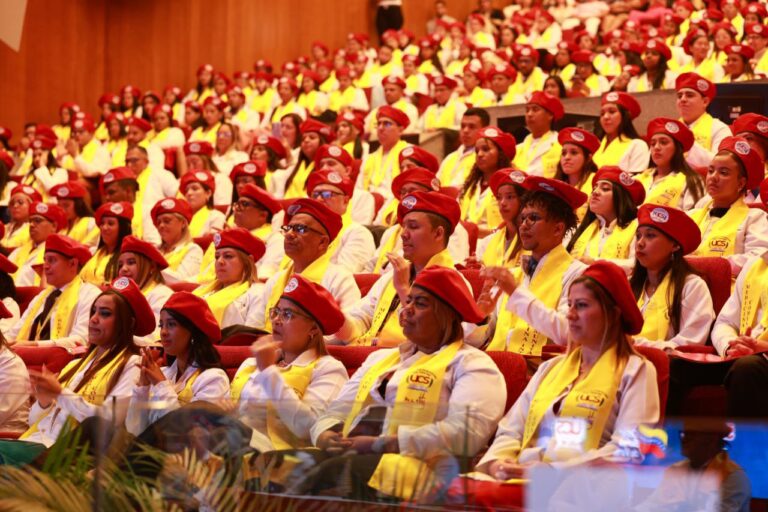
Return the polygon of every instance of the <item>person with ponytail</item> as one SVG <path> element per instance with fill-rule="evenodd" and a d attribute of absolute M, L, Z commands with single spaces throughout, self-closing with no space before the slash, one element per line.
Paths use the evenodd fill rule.
<path fill-rule="evenodd" d="M 589 199 L 588 211 L 572 236 L 566 248 L 572 256 L 588 264 L 598 259 L 606 259 L 623 266 L 630 266 L 634 247 L 634 235 L 637 225 L 637 209 L 645 200 L 645 190 L 641 183 L 617 167 L 601 167 L 592 179 L 593 189 Z"/>
<path fill-rule="evenodd" d="M 85 265 L 81 271 L 80 276 L 84 281 L 98 286 L 102 286 L 117 277 L 117 263 L 122 242 L 125 237 L 132 234 L 131 222 L 134 214 L 132 205 L 127 202 L 108 202 L 101 205 L 95 213 L 95 218 L 100 234 L 99 243 L 92 257 Z"/>
<path fill-rule="evenodd" d="M 503 222 L 497 228 L 494 232 L 478 241 L 475 260 L 485 266 L 502 266 L 510 268 L 520 265 L 521 257 L 523 252 L 522 245 L 517 235 L 517 217 L 521 211 L 522 197 L 526 192 L 522 185 L 526 177 L 525 172 L 508 168 L 497 171 L 491 178 L 489 184 L 495 196 Z"/>
<path fill-rule="evenodd" d="M 609 166 L 617 166 L 626 172 L 633 173 L 639 172 L 646 168 L 649 157 L 649 150 L 646 142 L 641 139 L 631 121 L 641 114 L 641 106 L 632 95 L 627 93 L 613 91 L 602 95 L 599 124 L 595 134 L 602 141 L 600 146 L 593 156 L 593 160 L 598 167 Z"/>
<path fill-rule="evenodd" d="M 643 318 L 623 270 L 612 262 L 598 261 L 589 266 L 568 288 L 568 347 L 566 353 L 543 363 L 531 379 L 522 394 L 501 421 L 493 442 L 476 467 L 477 471 L 502 481 L 514 478 L 525 478 L 528 472 L 536 466 L 549 465 L 556 468 L 582 464 L 612 455 L 617 450 L 623 434 L 642 424 L 655 425 L 661 415 L 655 365 L 634 351 L 631 336 L 640 333 L 643 327 Z M 586 434 L 572 445 L 562 447 L 555 435 L 557 423 L 564 419 L 580 419 L 588 423 Z M 504 289 L 508 284 L 503 280 L 499 285 Z M 604 399 L 595 401 L 595 395 Z"/>
<path fill-rule="evenodd" d="M 690 210 L 705 195 L 703 178 L 686 163 L 685 154 L 692 148 L 694 141 L 693 133 L 682 121 L 668 118 L 657 118 L 649 122 L 646 135 L 651 151 L 651 155 L 648 169 L 636 178 L 646 187 L 646 202 L 680 209 L 684 211 Z"/>
<path fill-rule="evenodd" d="M 220 211 L 214 208 L 214 195 L 216 188 L 216 181 L 213 175 L 208 171 L 191 169 L 182 177 L 179 189 L 187 201 L 193 213 L 189 226 L 190 234 L 193 238 L 203 237 L 222 230 L 225 225 L 225 215 Z"/>
<path fill-rule="evenodd" d="M 169 365 L 161 367 L 148 349 L 142 349 L 138 383 L 134 388 L 125 422 L 129 433 L 138 436 L 149 429 L 154 429 L 165 415 L 189 403 L 201 401 L 215 403 L 227 397 L 230 392 L 229 380 L 220 363 L 220 357 L 214 346 L 221 338 L 220 328 L 210 309 L 204 300 L 188 292 L 180 291 L 170 296 L 160 312 L 160 340 Z M 160 403 L 160 408 L 151 406 Z"/>
<path fill-rule="evenodd" d="M 162 272 L 166 278 L 175 281 L 191 281 L 200 270 L 203 254 L 202 250 L 192 239 L 189 225 L 192 219 L 192 211 L 188 203 L 184 199 L 167 198 L 159 201 L 155 204 L 151 211 L 152 220 L 160 235 L 161 243 L 158 248 L 168 263 L 168 268 Z"/>
<path fill-rule="evenodd" d="M 29 412 L 29 427 L 18 440 L 0 442 L 0 463 L 21 466 L 31 462 L 52 446 L 61 433 L 90 417 L 98 417 L 116 425 L 124 424 L 132 390 L 137 384 L 140 373 L 139 349 L 133 342 L 133 335 L 145 336 L 155 329 L 155 318 L 149 305 L 136 284 L 128 278 L 117 278 L 92 302 L 88 330 L 88 350 L 82 357 L 73 360 L 57 375 L 43 367 L 41 371 L 30 372 L 35 401 Z"/>
<path fill-rule="evenodd" d="M 704 280 L 698 276 L 684 257 L 699 245 L 701 238 L 698 226 L 681 210 L 649 203 L 642 206 L 638 212 L 638 226 L 636 238 L 635 266 L 629 283 L 645 320 L 642 331 L 635 337 L 635 345 L 648 345 L 667 350 L 673 350 L 679 346 L 692 344 L 703 345 L 707 342 L 711 325 L 715 317 L 711 295 Z"/>
<path fill-rule="evenodd" d="M 600 148 L 600 140 L 590 132 L 579 128 L 566 128 L 558 132 L 558 140 L 562 148 L 560 159 L 558 163 L 554 178 L 568 184 L 586 194 L 591 193 L 594 174 L 598 170 L 591 156 Z M 586 213 L 588 207 L 584 205 L 575 212 L 580 222 Z"/>

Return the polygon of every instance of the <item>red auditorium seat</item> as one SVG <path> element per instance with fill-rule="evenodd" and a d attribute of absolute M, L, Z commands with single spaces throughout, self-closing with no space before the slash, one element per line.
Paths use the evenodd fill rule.
<path fill-rule="evenodd" d="M 246 346 L 224 346 L 220 345 L 215 347 L 221 358 L 221 363 L 230 380 L 232 380 L 242 362 L 251 356 L 250 347 Z"/>
<path fill-rule="evenodd" d="M 472 287 L 474 299 L 477 300 L 482 290 L 484 280 L 481 276 L 480 269 L 472 269 L 466 268 L 459 271 L 465 277 Z"/>
<path fill-rule="evenodd" d="M 252 334 L 248 333 L 238 333 L 227 337 L 220 342 L 219 346 L 249 346 L 261 337 L 261 335 Z"/>
<path fill-rule="evenodd" d="M 190 292 L 197 288 L 200 285 L 196 283 L 184 282 L 176 282 L 174 283 L 167 283 L 167 286 L 175 292 L 182 291 L 186 291 Z"/>
<path fill-rule="evenodd" d="M 385 200 L 384 196 L 377 192 L 371 192 L 372 195 L 374 199 L 374 217 L 375 217 L 383 206 L 385 201 Z"/>
<path fill-rule="evenodd" d="M 178 148 L 167 148 L 163 150 L 165 158 L 165 168 L 171 172 L 178 177 L 178 172 L 176 164 L 177 156 L 178 152 Z"/>
<path fill-rule="evenodd" d="M 448 186 L 443 186 L 439 189 L 442 194 L 447 195 L 455 199 L 457 199 L 459 195 L 460 191 L 460 187 Z"/>
<path fill-rule="evenodd" d="M 211 243 L 213 239 L 213 234 L 208 234 L 203 236 L 194 238 L 193 241 L 205 252 Z"/>
<path fill-rule="evenodd" d="M 712 297 L 715 314 L 718 314 L 730 295 L 731 285 L 731 268 L 727 259 L 718 257 L 687 257 L 686 259 L 691 266 L 699 273 L 706 283 Z"/>
<path fill-rule="evenodd" d="M 359 368 L 371 352 L 377 350 L 377 347 L 361 346 L 347 346 L 329 345 L 327 348 L 330 355 L 342 362 L 347 370 L 350 377 Z"/>
<path fill-rule="evenodd" d="M 419 114 L 422 115 L 429 105 L 433 104 L 434 100 L 431 96 L 420 93 L 416 93 L 415 96 L 416 101 L 415 101 Z"/>
<path fill-rule="evenodd" d="M 659 397 L 661 413 L 660 421 L 663 421 L 663 414 L 665 410 L 669 388 L 669 361 L 668 357 L 662 350 L 651 347 L 641 346 L 635 347 L 636 351 L 644 356 L 654 364 L 657 374 L 657 381 L 659 392 Z"/>
<path fill-rule="evenodd" d="M 478 226 L 474 223 L 467 221 L 460 221 L 462 225 L 466 230 L 468 234 L 469 246 L 469 253 L 474 254 L 475 252 L 479 235 L 479 230 Z"/>
<path fill-rule="evenodd" d="M 55 373 L 61 371 L 75 356 L 65 349 L 60 347 L 17 347 L 12 350 L 22 359 L 29 370 L 41 371 L 43 364 L 49 370 Z"/>
<path fill-rule="evenodd" d="M 751 208 L 753 208 L 760 209 L 766 212 L 768 212 L 768 207 L 762 203 L 760 202 L 756 202 L 758 203 L 751 203 L 747 205 Z"/>
<path fill-rule="evenodd" d="M 528 382 L 526 361 L 523 356 L 511 352 L 493 351 L 486 352 L 498 367 L 504 377 L 507 391 L 507 399 L 504 412 L 508 411 L 524 390 Z"/>
<path fill-rule="evenodd" d="M 367 273 L 362 273 L 358 274 L 354 274 L 354 278 L 362 296 L 366 296 L 375 282 L 377 281 L 380 276 L 379 274 Z"/>
<path fill-rule="evenodd" d="M 21 286 L 16 288 L 17 298 L 17 302 L 19 306 L 20 310 L 20 315 L 24 313 L 29 304 L 34 297 L 36 295 L 42 291 L 43 287 L 29 286 Z"/>

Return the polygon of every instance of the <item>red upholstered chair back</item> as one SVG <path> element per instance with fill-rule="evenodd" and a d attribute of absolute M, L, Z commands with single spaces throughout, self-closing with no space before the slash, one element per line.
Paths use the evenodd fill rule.
<path fill-rule="evenodd" d="M 713 307 L 717 315 L 729 297 L 731 288 L 731 268 L 727 259 L 718 257 L 687 257 L 686 259 L 691 266 L 699 273 L 706 283 L 713 301 Z"/>
<path fill-rule="evenodd" d="M 251 357 L 250 346 L 224 346 L 220 345 L 215 347 L 221 358 L 221 364 L 231 381 L 233 379 L 239 367 L 245 359 Z"/>
<path fill-rule="evenodd" d="M 182 282 L 176 282 L 174 283 L 167 283 L 167 286 L 175 292 L 182 291 L 186 291 L 191 292 L 195 289 L 200 286 L 198 283 Z"/>
<path fill-rule="evenodd" d="M 358 274 L 354 274 L 354 278 L 362 297 L 366 296 L 375 282 L 377 281 L 380 276 L 379 274 L 369 273 L 362 273 Z"/>
<path fill-rule="evenodd" d="M 354 374 L 360 367 L 365 360 L 373 351 L 377 350 L 377 347 L 359 346 L 337 346 L 329 345 L 327 348 L 330 355 L 339 360 L 346 368 L 350 376 Z"/>
<path fill-rule="evenodd" d="M 669 358 L 662 350 L 651 347 L 643 346 L 635 346 L 637 352 L 645 357 L 653 363 L 656 369 L 657 375 L 657 382 L 659 391 L 660 411 L 661 416 L 658 420 L 662 421 L 666 405 L 669 388 Z"/>
<path fill-rule="evenodd" d="M 55 373 L 60 371 L 75 357 L 65 349 L 60 347 L 18 347 L 13 350 L 24 362 L 28 370 L 41 371 L 43 364 L 49 370 Z"/>
<path fill-rule="evenodd" d="M 449 186 L 443 186 L 439 189 L 442 194 L 450 196 L 451 198 L 458 199 L 459 193 L 460 193 L 460 189 L 459 187 Z"/>
<path fill-rule="evenodd" d="M 505 408 L 505 412 L 509 410 L 512 405 L 519 397 L 525 388 L 528 382 L 527 371 L 527 366 L 524 357 L 518 354 L 510 352 L 494 351 L 486 352 L 498 367 L 504 377 L 507 393 L 507 399 Z M 489 393 L 493 393 L 493 390 L 488 390 Z"/>
<path fill-rule="evenodd" d="M 477 224 L 467 221 L 460 221 L 462 225 L 466 230 L 468 234 L 469 248 L 469 253 L 474 254 L 475 252 L 479 235 L 479 229 Z"/>
<path fill-rule="evenodd" d="M 371 193 L 374 199 L 374 216 L 376 216 L 385 203 L 385 199 L 383 195 L 377 192 L 373 192 Z"/>
<path fill-rule="evenodd" d="M 472 288 L 474 298 L 477 299 L 481 293 L 484 281 L 480 274 L 480 269 L 461 269 L 460 272 L 470 284 Z"/>
<path fill-rule="evenodd" d="M 248 347 L 258 339 L 261 335 L 246 333 L 236 333 L 221 340 L 219 346 L 244 346 Z"/>
<path fill-rule="evenodd" d="M 21 286 L 16 288 L 17 300 L 20 310 L 20 315 L 24 313 L 29 304 L 36 295 L 42 291 L 43 287 L 31 286 Z"/>
<path fill-rule="evenodd" d="M 213 234 L 206 234 L 206 235 L 199 237 L 194 238 L 193 241 L 205 252 L 213 240 Z"/>

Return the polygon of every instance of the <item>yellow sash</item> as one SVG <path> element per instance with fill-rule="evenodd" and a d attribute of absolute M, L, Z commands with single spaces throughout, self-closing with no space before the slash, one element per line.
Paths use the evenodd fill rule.
<path fill-rule="evenodd" d="M 540 355 L 542 347 L 547 341 L 546 337 L 506 308 L 509 297 L 504 295 L 500 301 L 494 336 L 486 350 L 491 351 L 508 351 L 526 355 Z M 562 245 L 558 245 L 548 253 L 544 262 L 540 263 L 527 288 L 549 308 L 555 310 L 561 296 L 563 284 L 562 280 L 565 273 L 573 260 Z M 512 270 L 518 283 L 522 280 L 522 269 L 518 267 Z"/>
<path fill-rule="evenodd" d="M 534 143 L 531 135 L 527 136 L 524 140 L 520 148 L 516 153 L 513 163 L 518 169 L 528 172 L 532 158 L 537 152 L 542 145 L 549 145 L 549 148 L 541 155 L 542 161 L 542 176 L 549 178 L 553 178 L 556 172 L 562 149 L 556 138 L 556 132 L 550 131 L 543 135 Z"/>
<path fill-rule="evenodd" d="M 212 242 L 205 251 L 201 265 L 201 271 L 196 277 L 196 282 L 201 283 L 208 283 L 216 279 L 215 270 L 215 255 L 216 247 Z M 252 234 L 263 241 L 266 241 L 267 237 L 272 233 L 272 228 L 271 224 L 267 223 L 260 227 L 252 230 L 251 233 Z"/>
<path fill-rule="evenodd" d="M 686 185 L 686 178 L 684 174 L 680 172 L 673 172 L 661 178 L 654 183 L 654 174 L 655 170 L 652 167 L 635 178 L 642 183 L 646 190 L 646 196 L 645 203 L 656 204 L 662 206 L 678 207 Z"/>
<path fill-rule="evenodd" d="M 143 224 L 144 218 L 143 214 L 144 210 L 143 202 L 144 194 L 147 189 L 151 173 L 150 169 L 146 167 L 137 177 L 137 181 L 139 189 L 136 193 L 135 200 L 133 205 L 134 213 L 132 220 L 132 234 L 138 238 L 143 238 Z"/>
<path fill-rule="evenodd" d="M 101 121 L 95 131 L 94 136 L 97 140 L 104 142 L 109 138 L 109 132 L 105 122 Z"/>
<path fill-rule="evenodd" d="M 593 259 L 626 259 L 629 255 L 631 246 L 634 241 L 634 238 L 637 227 L 637 219 L 633 220 L 627 227 L 623 228 L 615 225 L 612 231 L 604 241 L 600 248 L 601 238 L 599 226 L 599 222 L 596 218 L 588 227 L 576 241 L 570 255 L 576 258 L 581 257 L 586 255 Z"/>
<path fill-rule="evenodd" d="M 389 178 L 390 182 L 400 173 L 399 158 L 400 151 L 409 145 L 405 141 L 399 140 L 387 154 L 385 158 L 383 154 L 383 149 L 380 147 L 366 159 L 363 171 L 363 188 L 366 190 L 379 187 L 382 183 L 387 174 L 387 171 L 391 171 Z"/>
<path fill-rule="evenodd" d="M 50 335 L 51 339 L 56 339 L 68 336 L 74 320 L 74 312 L 78 303 L 80 290 L 83 281 L 79 278 L 75 278 L 59 297 L 56 302 L 56 320 L 50 328 Z M 17 339 L 22 340 L 28 340 L 31 332 L 31 328 L 35 318 L 37 317 L 43 306 L 47 297 L 56 289 L 52 286 L 48 286 L 40 295 L 38 300 L 34 300 L 30 306 L 31 310 L 21 327 L 17 335 Z M 48 316 L 41 325 L 49 321 L 53 311 L 53 307 Z"/>
<path fill-rule="evenodd" d="M 705 112 L 697 120 L 692 123 L 689 127 L 693 133 L 695 141 L 707 151 L 712 151 L 718 148 L 712 148 L 713 117 L 709 113 Z"/>
<path fill-rule="evenodd" d="M 633 140 L 622 136 L 617 136 L 609 144 L 606 137 L 604 137 L 599 148 L 593 156 L 593 160 L 598 168 L 605 166 L 618 166 L 621 160 L 628 150 Z"/>
<path fill-rule="evenodd" d="M 457 176 L 461 175 L 461 181 L 464 182 L 475 163 L 476 157 L 474 150 L 469 152 L 460 154 L 457 152 L 452 153 L 444 160 L 438 173 L 438 178 L 442 184 L 447 186 L 458 180 Z"/>
<path fill-rule="evenodd" d="M 8 227 L 2 240 L 2 244 L 6 249 L 12 250 L 21 246 L 30 241 L 29 230 L 29 223 L 24 223 L 21 227 L 12 232 Z"/>
<path fill-rule="evenodd" d="M 671 272 L 667 272 L 659 285 L 649 300 L 647 305 L 643 313 L 644 320 L 643 328 L 639 336 L 652 341 L 666 341 L 669 327 L 669 311 L 671 299 L 669 295 L 670 287 L 670 278 Z M 643 292 L 638 300 L 638 307 L 642 308 L 644 301 L 644 294 Z"/>
<path fill-rule="evenodd" d="M 517 254 L 512 259 L 512 252 L 517 242 L 517 236 L 516 234 L 505 248 L 507 228 L 503 227 L 493 233 L 482 256 L 482 261 L 485 266 L 503 266 L 509 268 L 513 268 L 519 266 L 523 251 L 521 246 Z"/>
<path fill-rule="evenodd" d="M 568 419 L 584 419 L 586 432 L 579 450 L 574 455 L 598 448 L 604 430 L 617 395 L 617 391 L 626 365 L 626 359 L 619 360 L 615 344 L 603 353 L 585 378 L 574 385 L 563 400 L 557 417 Z M 542 381 L 534 396 L 528 411 L 521 449 L 529 448 L 537 433 L 541 422 L 546 413 L 558 398 L 579 376 L 581 360 L 581 348 L 578 347 L 551 368 Z M 563 453 L 555 460 L 564 460 L 569 454 Z M 562 449 L 570 451 L 575 449 L 569 447 Z"/>
<path fill-rule="evenodd" d="M 203 236 L 205 227 L 211 214 L 211 209 L 206 206 L 204 206 L 196 211 L 193 216 L 189 226 L 190 235 L 194 238 Z"/>
<path fill-rule="evenodd" d="M 352 341 L 352 345 L 372 346 L 374 339 L 378 338 L 377 346 L 384 347 L 396 346 L 406 340 L 399 322 L 399 312 L 402 306 L 398 304 L 393 310 L 392 304 L 397 295 L 391 278 L 380 297 L 373 315 L 370 327 L 366 333 Z M 444 250 L 436 254 L 430 259 L 425 267 L 440 266 L 453 269 L 454 263 L 447 249 Z"/>
<path fill-rule="evenodd" d="M 373 270 L 373 273 L 380 274 L 384 266 L 388 263 L 387 254 L 394 251 L 397 245 L 398 240 L 402 231 L 402 227 L 398 224 L 397 224 L 390 237 L 387 239 L 385 244 L 381 246 L 380 252 Z"/>
<path fill-rule="evenodd" d="M 183 406 L 191 402 L 193 398 L 193 393 L 192 388 L 194 383 L 201 373 L 201 369 L 197 369 L 187 380 L 182 390 L 178 394 L 178 400 Z"/>
<path fill-rule="evenodd" d="M 43 263 L 45 248 L 45 244 L 44 242 L 33 248 L 33 243 L 30 239 L 18 248 L 18 252 L 14 256 L 12 260 L 18 267 L 17 271 L 10 276 L 17 282 L 23 269 L 22 268 L 27 262 L 31 261 L 31 265 L 42 265 Z M 40 275 L 34 272 L 33 285 L 35 286 L 39 286 L 41 282 Z"/>
<path fill-rule="evenodd" d="M 168 268 L 173 271 L 177 270 L 195 243 L 189 242 L 180 247 L 176 247 L 168 253 L 163 253 L 163 255 L 166 260 L 168 264 Z"/>
<path fill-rule="evenodd" d="M 301 161 L 298 169 L 288 189 L 285 191 L 284 198 L 287 199 L 306 197 L 305 185 L 310 173 L 312 173 L 314 169 L 314 161 L 309 163 L 308 166 L 305 161 Z"/>
<path fill-rule="evenodd" d="M 91 378 L 82 386 L 78 392 L 79 395 L 88 402 L 94 405 L 99 406 L 103 403 L 108 393 L 107 387 L 114 374 L 117 370 L 129 356 L 124 349 L 109 362 L 91 376 Z M 100 361 L 94 361 L 96 354 L 95 348 L 86 358 L 84 362 L 80 359 L 76 359 L 67 364 L 60 374 L 64 375 L 77 365 L 83 362 L 80 368 L 86 368 L 89 363 L 98 364 Z M 38 431 L 38 426 L 43 419 L 55 409 L 57 415 L 60 411 L 60 407 L 50 407 L 30 428 L 21 435 L 19 439 L 25 439 Z M 62 387 L 68 387 L 73 381 L 78 372 L 75 372 L 66 382 L 62 382 Z M 70 416 L 69 420 L 73 420 Z"/>
<path fill-rule="evenodd" d="M 95 226 L 89 230 L 89 225 L 93 217 L 81 217 L 76 220 L 71 229 L 65 234 L 69 237 L 85 245 L 93 245 L 98 238 L 100 234 L 98 227 L 94 225 Z"/>
<path fill-rule="evenodd" d="M 271 109 L 276 94 L 275 90 L 271 88 L 266 88 L 263 93 L 259 93 L 256 89 L 251 97 L 251 109 L 263 116 Z"/>
<path fill-rule="evenodd" d="M 114 167 L 125 166 L 125 158 L 127 151 L 127 143 L 126 139 L 120 139 L 118 140 L 110 140 L 107 145 L 107 147 L 110 152 L 112 159 L 112 166 Z"/>
<path fill-rule="evenodd" d="M 105 274 L 107 265 L 112 255 L 103 247 L 98 249 L 95 253 L 86 263 L 82 268 L 79 275 L 82 280 L 100 287 L 106 283 L 106 278 Z"/>
<path fill-rule="evenodd" d="M 480 186 L 476 185 L 472 191 L 465 194 L 461 200 L 462 219 L 472 222 L 479 225 L 483 225 L 491 227 L 500 225 L 503 221 L 498 206 L 497 201 L 489 187 L 485 191 L 481 191 Z"/>
<path fill-rule="evenodd" d="M 744 281 L 742 296 L 742 300 L 739 329 L 739 335 L 750 335 L 753 328 L 756 324 L 758 310 L 761 306 L 764 310 L 760 321 L 763 331 L 759 338 L 764 340 L 768 335 L 768 282 L 765 281 L 768 276 L 768 264 L 762 256 L 752 265 Z"/>
<path fill-rule="evenodd" d="M 207 141 L 215 147 L 217 133 L 221 123 L 219 122 L 212 127 L 206 130 L 204 127 L 200 127 L 194 130 L 190 136 L 188 141 Z"/>
<path fill-rule="evenodd" d="M 702 242 L 692 255 L 699 256 L 726 257 L 734 254 L 736 247 L 736 236 L 738 228 L 745 222 L 749 209 L 742 197 L 733 203 L 726 214 L 713 222 L 707 219 L 710 205 L 690 211 L 689 215 L 700 227 L 702 234 Z"/>
<path fill-rule="evenodd" d="M 198 287 L 191 293 L 205 299 L 218 323 L 221 325 L 224 312 L 228 306 L 234 302 L 234 300 L 246 293 L 250 287 L 250 283 L 246 281 L 236 284 L 232 284 L 216 291 L 217 286 L 220 284 L 215 280 L 209 284 Z"/>
<path fill-rule="evenodd" d="M 441 107 L 436 104 L 432 105 L 426 110 L 424 123 L 425 129 L 437 129 L 441 128 L 452 129 L 456 129 L 456 101 L 450 101 Z"/>
<path fill-rule="evenodd" d="M 283 269 L 278 272 L 274 286 L 271 291 L 270 296 L 265 309 L 265 323 L 264 330 L 270 332 L 272 329 L 271 320 L 269 316 L 270 309 L 276 305 L 279 300 L 290 277 L 293 273 L 294 264 L 290 259 L 288 265 Z M 332 254 L 329 250 L 326 253 L 320 256 L 302 271 L 298 274 L 317 284 L 320 284 L 328 268 Z"/>
<path fill-rule="evenodd" d="M 275 108 L 273 113 L 271 117 L 271 123 L 273 124 L 280 123 L 280 121 L 285 115 L 296 112 L 300 112 L 300 107 L 294 99 L 290 99 L 288 103 L 284 104 L 278 104 Z"/>

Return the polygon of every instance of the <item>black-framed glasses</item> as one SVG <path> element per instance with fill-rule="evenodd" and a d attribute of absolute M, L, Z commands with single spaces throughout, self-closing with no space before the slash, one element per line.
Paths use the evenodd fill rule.
<path fill-rule="evenodd" d="M 310 318 L 310 317 L 292 309 L 286 308 L 273 307 L 269 309 L 269 318 L 273 322 L 279 318 L 281 322 L 287 322 L 291 321 L 295 317 L 299 317 Z"/>
<path fill-rule="evenodd" d="M 524 215 L 520 214 L 517 219 L 519 225 L 527 224 L 531 225 L 535 224 L 543 219 L 543 217 L 537 213 L 530 213 Z"/>
<path fill-rule="evenodd" d="M 295 223 L 297 224 L 290 224 L 281 226 L 281 230 L 285 235 L 292 231 L 295 233 L 302 235 L 308 232 L 312 232 L 320 235 L 325 236 L 326 234 L 318 230 L 312 228 L 304 224 Z"/>
<path fill-rule="evenodd" d="M 233 208 L 241 210 L 245 210 L 249 208 L 260 208 L 260 206 L 256 203 L 249 201 L 240 199 L 233 204 Z"/>
<path fill-rule="evenodd" d="M 318 199 L 322 198 L 324 200 L 329 200 L 335 196 L 344 196 L 345 194 L 329 190 L 314 190 L 311 196 L 314 199 Z"/>

